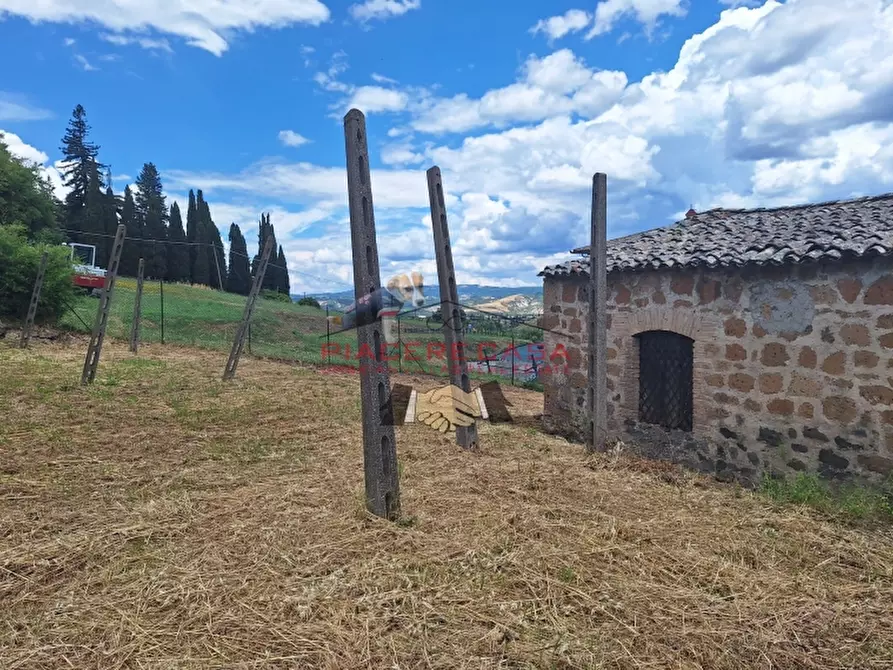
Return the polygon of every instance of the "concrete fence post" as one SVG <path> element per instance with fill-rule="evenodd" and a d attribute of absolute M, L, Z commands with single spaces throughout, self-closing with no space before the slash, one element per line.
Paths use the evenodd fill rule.
<path fill-rule="evenodd" d="M 606 207 L 607 189 L 606 174 L 597 172 L 593 178 L 589 267 L 590 286 L 589 295 L 588 344 L 589 376 L 588 404 L 590 423 L 590 438 L 589 451 L 600 451 L 605 449 L 607 436 L 606 413 L 606 377 L 607 355 L 606 310 L 607 298 L 606 243 Z"/>
<path fill-rule="evenodd" d="M 427 171 L 427 180 L 441 302 L 441 311 L 449 372 L 450 382 L 467 393 L 471 391 L 465 347 L 465 326 L 458 298 L 458 292 L 452 255 L 440 167 L 434 166 Z M 476 423 L 469 426 L 456 426 L 456 443 L 464 449 L 475 450 L 478 444 L 478 433 Z"/>
<path fill-rule="evenodd" d="M 130 340 L 130 351 L 133 353 L 138 353 L 140 332 L 141 306 L 141 302 L 144 278 L 144 259 L 140 258 L 138 266 L 137 280 L 132 321 Z"/>
<path fill-rule="evenodd" d="M 400 512 L 399 479 L 388 364 L 383 352 L 387 345 L 382 333 L 382 325 L 380 321 L 357 327 L 358 351 L 360 358 L 360 377 L 365 488 L 366 504 L 369 511 L 377 516 L 395 520 Z M 351 109 L 344 118 L 349 208 L 352 247 L 355 300 L 359 301 L 364 297 L 379 290 L 381 286 L 368 155 L 365 117 L 358 109 Z"/>
<path fill-rule="evenodd" d="M 21 331 L 20 348 L 27 348 L 30 339 L 31 331 L 35 318 L 48 260 L 48 251 L 43 251 L 40 261 L 25 322 Z"/>

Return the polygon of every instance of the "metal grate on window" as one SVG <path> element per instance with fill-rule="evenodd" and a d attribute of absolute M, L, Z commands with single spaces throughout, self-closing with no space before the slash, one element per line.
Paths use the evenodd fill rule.
<path fill-rule="evenodd" d="M 639 421 L 660 425 L 669 429 L 692 430 L 693 381 L 693 340 L 670 331 L 645 331 L 636 336 L 639 342 Z"/>

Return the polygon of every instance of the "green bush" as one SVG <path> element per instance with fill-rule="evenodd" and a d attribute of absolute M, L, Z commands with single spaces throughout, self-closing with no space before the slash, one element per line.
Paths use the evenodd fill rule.
<path fill-rule="evenodd" d="M 0 230 L 0 317 L 23 321 L 26 315 L 43 250 L 49 250 L 48 262 L 35 320 L 39 322 L 55 322 L 65 310 L 65 303 L 72 301 L 75 291 L 72 281 L 73 273 L 69 249 L 63 246 L 51 244 L 32 245 L 28 241 L 26 227 L 18 225 L 1 225 Z"/>
<path fill-rule="evenodd" d="M 292 303 L 292 299 L 288 294 L 268 289 L 261 290 L 261 296 L 263 299 L 277 301 L 281 302 Z"/>
<path fill-rule="evenodd" d="M 321 306 L 317 299 L 312 297 L 306 296 L 298 300 L 297 304 L 301 306 L 309 306 L 321 309 Z"/>

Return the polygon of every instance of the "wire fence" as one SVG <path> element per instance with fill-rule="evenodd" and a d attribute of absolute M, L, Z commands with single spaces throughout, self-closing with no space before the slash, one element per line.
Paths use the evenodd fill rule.
<path fill-rule="evenodd" d="M 232 345 L 245 308 L 246 296 L 203 286 L 146 278 L 141 295 L 139 339 L 141 344 L 196 347 L 221 351 L 221 367 Z M 251 356 L 311 364 L 343 369 L 358 369 L 375 354 L 358 350 L 355 331 L 337 332 L 327 318 L 342 313 L 333 306 L 298 304 L 289 296 L 268 291 L 261 294 L 250 322 L 244 353 Z M 462 322 L 466 343 L 465 353 L 471 376 L 539 388 L 543 370 L 549 366 L 542 345 L 542 331 L 536 328 L 537 315 L 509 316 L 481 312 L 474 307 L 462 305 Z M 449 367 L 456 357 L 445 349 L 443 325 L 437 314 L 410 311 L 397 319 L 397 341 L 387 344 L 384 356 L 393 372 L 449 377 Z M 135 277 L 119 276 L 115 283 L 106 332 L 106 339 L 130 341 L 138 282 Z M 92 329 L 99 305 L 98 290 L 80 288 L 64 297 L 61 314 L 52 325 L 66 331 L 89 333 Z M 25 313 L 12 317 L 25 321 Z"/>

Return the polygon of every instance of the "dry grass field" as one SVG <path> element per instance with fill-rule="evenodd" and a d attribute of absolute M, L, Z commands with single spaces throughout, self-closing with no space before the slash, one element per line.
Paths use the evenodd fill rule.
<path fill-rule="evenodd" d="M 481 452 L 462 453 L 451 438 L 417 425 L 398 428 L 403 518 L 395 524 L 364 513 L 357 376 L 323 373 L 319 368 L 242 359 L 235 383 L 221 383 L 225 353 L 148 345 L 135 357 L 121 343 L 107 342 L 97 381 L 90 389 L 78 385 L 86 342 L 77 338 L 64 343 L 36 343 L 26 352 L 0 341 L 0 668 L 47 668 L 372 668 L 701 668 L 706 669 L 893 668 L 893 538 L 888 530 L 850 527 L 806 509 L 778 505 L 745 490 L 616 453 L 585 458 L 581 446 L 539 433 L 534 415 L 541 410 L 541 395 L 510 389 L 515 425 L 481 425 Z M 416 379 L 422 389 L 437 383 L 431 379 Z"/>

